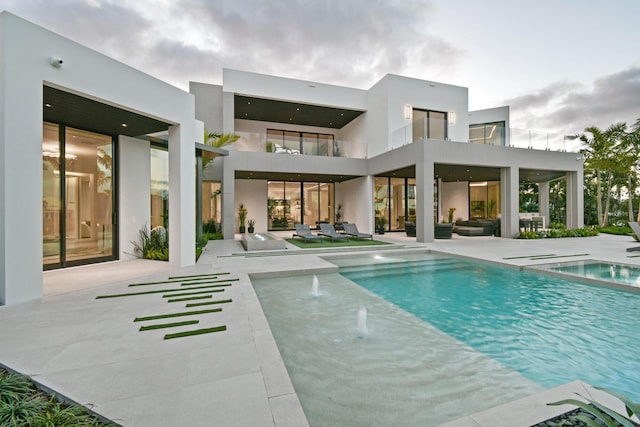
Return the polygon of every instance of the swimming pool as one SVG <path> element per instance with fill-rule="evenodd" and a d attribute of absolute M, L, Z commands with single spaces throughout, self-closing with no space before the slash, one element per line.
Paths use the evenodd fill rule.
<path fill-rule="evenodd" d="M 312 425 L 362 425 L 436 425 L 579 378 L 596 385 L 607 386 L 637 399 L 640 394 L 638 356 L 640 348 L 633 338 L 640 325 L 633 310 L 640 304 L 639 295 L 571 282 L 554 277 L 432 254 L 403 256 L 394 254 L 353 258 L 343 257 L 329 260 L 340 266 L 340 274 L 319 275 L 320 297 L 312 297 L 312 276 L 282 277 L 252 281 L 308 419 Z M 360 306 L 367 307 L 369 334 L 366 339 L 357 339 L 356 322 Z"/>
<path fill-rule="evenodd" d="M 636 401 L 640 399 L 640 345 L 637 332 L 640 328 L 640 295 L 541 274 L 461 259 L 435 256 L 431 259 L 399 264 L 381 264 L 364 267 L 345 267 L 340 270 L 344 276 L 429 323 L 446 333 L 546 387 L 553 387 L 579 378 L 593 385 L 608 387 L 628 395 Z M 609 265 L 596 264 L 596 269 L 610 271 Z"/>

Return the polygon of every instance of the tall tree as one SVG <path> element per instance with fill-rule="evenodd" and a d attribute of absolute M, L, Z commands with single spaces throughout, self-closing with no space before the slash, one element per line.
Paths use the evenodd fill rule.
<path fill-rule="evenodd" d="M 615 149 L 619 141 L 625 133 L 626 127 L 626 123 L 617 123 L 604 130 L 595 126 L 587 127 L 584 132 L 577 137 L 582 141 L 583 147 L 582 152 L 585 156 L 585 166 L 595 172 L 597 193 L 596 199 L 597 205 L 597 214 L 599 226 L 605 226 L 607 221 L 609 206 L 611 184 L 613 180 L 614 172 L 620 170 L 620 166 L 616 161 L 616 153 Z M 603 214 L 602 183 L 603 174 L 606 178 L 606 198 L 605 211 Z"/>

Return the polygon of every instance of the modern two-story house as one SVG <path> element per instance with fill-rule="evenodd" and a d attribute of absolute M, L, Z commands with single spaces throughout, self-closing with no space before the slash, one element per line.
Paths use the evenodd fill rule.
<path fill-rule="evenodd" d="M 501 236 L 511 237 L 519 231 L 519 187 L 521 182 L 538 183 L 540 190 L 540 217 L 549 216 L 549 183 L 558 179 L 567 179 L 567 227 L 581 227 L 583 222 L 583 162 L 577 153 L 511 147 L 509 128 L 509 107 L 503 107 L 479 111 L 468 111 L 468 88 L 392 75 L 386 76 L 368 90 L 224 69 L 222 86 L 191 82 L 190 90 L 196 97 L 196 116 L 208 129 L 235 133 L 241 137 L 229 150 L 229 156 L 218 159 L 206 170 L 203 197 L 206 217 L 223 222 L 225 238 L 231 238 L 238 231 L 237 208 L 243 203 L 259 231 L 293 229 L 295 223 L 352 222 L 372 233 L 376 221 L 384 217 L 385 230 L 402 231 L 409 220 L 416 224 L 418 242 L 434 240 L 434 223 L 453 220 L 501 218 Z"/>

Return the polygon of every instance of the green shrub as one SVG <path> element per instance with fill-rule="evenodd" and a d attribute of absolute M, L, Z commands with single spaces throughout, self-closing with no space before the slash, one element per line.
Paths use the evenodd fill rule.
<path fill-rule="evenodd" d="M 536 231 L 525 231 L 518 234 L 515 238 L 522 239 L 534 239 L 551 238 L 574 237 L 589 237 L 598 235 L 598 229 L 593 227 L 583 227 L 585 228 L 573 229 L 552 229 Z"/>
<path fill-rule="evenodd" d="M 564 223 L 558 222 L 553 222 L 549 224 L 549 228 L 552 229 L 566 229 L 566 225 Z"/>
<path fill-rule="evenodd" d="M 631 229 L 628 225 L 622 226 L 617 226 L 613 225 L 615 226 L 600 227 L 599 230 L 602 233 L 617 235 L 629 235 L 633 234 Z"/>
<path fill-rule="evenodd" d="M 164 227 L 156 227 L 150 231 L 146 224 L 139 232 L 139 242 L 131 241 L 134 247 L 135 254 L 140 254 L 142 258 L 154 260 L 160 260 L 167 261 L 168 259 L 169 242 L 168 237 L 168 233 Z"/>
<path fill-rule="evenodd" d="M 548 403 L 548 405 L 555 406 L 563 405 L 567 404 L 576 406 L 592 416 L 582 414 L 569 417 L 570 421 L 574 422 L 581 422 L 588 426 L 611 426 L 634 427 L 638 425 L 630 419 L 634 415 L 640 414 L 640 404 L 632 402 L 630 399 L 623 395 L 608 389 L 597 387 L 593 387 L 599 390 L 603 391 L 620 400 L 625 406 L 626 416 L 590 398 L 581 395 L 577 393 L 576 394 L 584 399 L 588 403 L 575 399 L 566 399 L 558 402 Z"/>

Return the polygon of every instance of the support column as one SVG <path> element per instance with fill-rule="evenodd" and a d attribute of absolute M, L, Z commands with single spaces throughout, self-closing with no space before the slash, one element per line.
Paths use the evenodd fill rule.
<path fill-rule="evenodd" d="M 169 262 L 176 267 L 182 267 L 195 264 L 195 169 L 195 138 L 193 126 L 184 123 L 169 127 L 169 140 L 168 144 L 169 152 Z"/>
<path fill-rule="evenodd" d="M 223 156 L 222 199 L 222 220 L 223 235 L 225 240 L 235 240 L 235 169 L 229 165 L 229 158 Z"/>
<path fill-rule="evenodd" d="M 516 167 L 510 167 L 508 168 L 501 168 L 500 172 L 501 178 L 501 210 L 502 214 L 501 219 L 501 237 L 511 238 L 519 232 L 519 169 Z"/>
<path fill-rule="evenodd" d="M 42 297 L 43 271 L 43 227 L 42 116 L 42 80 L 36 84 L 33 80 L 14 79 L 12 84 L 3 84 L 0 92 L 0 185 L 0 305 L 10 305 Z M 6 79 L 7 70 L 3 70 L 0 74 Z"/>
<path fill-rule="evenodd" d="M 567 229 L 580 228 L 584 226 L 584 190 L 583 171 L 580 170 L 575 172 L 567 172 L 566 177 L 567 182 L 566 187 L 567 194 L 566 199 L 566 225 Z"/>
<path fill-rule="evenodd" d="M 416 167 L 416 242 L 432 242 L 434 239 L 434 220 L 433 216 L 434 204 L 434 165 L 432 160 L 424 158 L 423 162 L 417 162 Z"/>
<path fill-rule="evenodd" d="M 550 182 L 544 182 L 538 183 L 538 200 L 539 212 L 541 216 L 545 218 L 545 227 L 550 223 L 550 209 L 549 205 L 550 195 Z"/>

